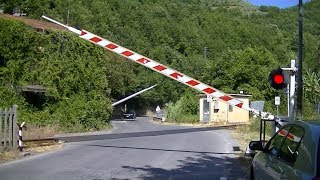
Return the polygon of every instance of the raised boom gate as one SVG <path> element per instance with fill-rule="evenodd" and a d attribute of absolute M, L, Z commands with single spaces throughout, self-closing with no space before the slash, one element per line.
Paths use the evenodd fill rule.
<path fill-rule="evenodd" d="M 112 42 L 96 35 L 85 30 L 79 30 L 61 23 L 45 16 L 41 16 L 44 18 L 52 22 L 62 26 L 66 28 L 70 31 L 78 34 L 80 38 L 84 39 L 91 42 L 91 43 L 96 44 L 110 51 L 120 55 L 126 58 L 146 67 L 177 81 L 195 89 L 209 96 L 217 98 L 222 100 L 233 106 L 246 110 L 251 111 L 255 114 L 262 117 L 271 115 L 269 113 L 261 112 L 251 108 L 243 106 L 243 102 L 227 94 L 199 81 L 192 78 L 180 72 L 166 66 L 153 60 Z M 274 119 L 273 115 L 268 119 Z"/>

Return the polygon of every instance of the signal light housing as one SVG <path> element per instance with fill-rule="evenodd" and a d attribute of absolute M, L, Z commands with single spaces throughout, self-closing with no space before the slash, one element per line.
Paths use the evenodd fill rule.
<path fill-rule="evenodd" d="M 271 71 L 271 73 L 269 75 L 269 82 L 271 86 L 275 89 L 277 89 L 277 90 L 286 88 L 288 83 L 286 81 L 285 75 L 283 70 L 280 67 L 276 69 Z"/>

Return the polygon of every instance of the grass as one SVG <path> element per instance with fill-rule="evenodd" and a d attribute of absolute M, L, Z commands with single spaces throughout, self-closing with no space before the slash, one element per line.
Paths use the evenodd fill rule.
<path fill-rule="evenodd" d="M 259 140 L 260 138 L 260 119 L 256 118 L 251 118 L 249 121 L 249 123 L 243 126 L 238 126 L 233 133 L 233 137 L 239 141 L 241 151 L 245 152 L 248 145 L 250 141 L 255 140 Z M 267 122 L 266 125 L 266 140 L 270 139 L 271 135 L 271 124 Z"/>
<path fill-rule="evenodd" d="M 193 124 L 194 123 L 198 123 L 199 121 L 199 115 L 182 115 L 182 116 L 174 120 L 169 120 L 171 119 L 166 120 L 169 122 L 180 123 L 189 123 Z"/>
<path fill-rule="evenodd" d="M 37 139 L 48 138 L 52 137 L 56 134 L 61 133 L 58 126 L 40 126 L 30 125 L 26 124 L 27 129 L 23 129 L 23 139 Z M 42 153 L 51 151 L 59 149 L 63 147 L 63 144 L 56 143 L 52 143 L 44 146 L 39 146 L 39 144 L 28 142 L 29 143 L 24 143 L 25 149 L 24 147 L 24 152 L 29 152 L 31 155 L 34 154 Z M 23 156 L 21 152 L 17 150 L 6 150 L 2 152 L 0 152 L 0 163 L 3 163 L 23 158 Z"/>
<path fill-rule="evenodd" d="M 61 130 L 61 128 L 57 125 L 39 126 L 30 124 L 26 124 L 22 131 L 23 138 L 24 140 L 31 139 L 42 139 L 54 137 L 55 135 L 63 133 L 67 133 L 66 132 Z M 47 144 L 41 143 L 29 142 L 25 142 L 24 145 L 24 152 L 29 152 L 30 155 L 36 154 L 53 151 L 59 149 L 63 147 L 63 143 L 54 142 L 46 143 Z M 23 157 L 22 153 L 17 150 L 8 150 L 10 151 L 6 151 L 0 152 L 0 164 L 3 163 L 23 158 Z M 111 129 L 111 125 L 109 123 L 106 127 L 106 129 Z"/>
<path fill-rule="evenodd" d="M 24 157 L 23 154 L 24 153 L 28 152 L 29 155 L 31 155 L 48 152 L 57 150 L 62 148 L 63 146 L 63 144 L 57 143 L 52 144 L 43 146 L 39 146 L 38 144 L 32 143 L 27 143 L 26 147 L 23 152 L 18 151 L 20 150 L 15 150 L 5 151 L 0 153 L 0 164 L 16 160 L 21 159 Z"/>
<path fill-rule="evenodd" d="M 23 139 L 40 139 L 53 137 L 55 135 L 61 133 L 63 133 L 56 124 L 56 126 L 49 125 L 51 126 L 42 126 L 30 125 L 26 124 L 27 129 L 23 129 Z"/>
<path fill-rule="evenodd" d="M 11 161 L 16 160 L 22 158 L 22 157 L 19 151 L 18 150 L 15 150 L 11 151 L 5 151 L 0 153 L 0 164 Z"/>
<path fill-rule="evenodd" d="M 239 141 L 240 145 L 240 150 L 244 152 L 245 152 L 248 145 L 250 141 L 254 140 L 258 140 L 259 138 L 259 132 L 257 131 L 249 131 L 247 128 L 248 125 L 243 126 L 245 127 L 237 127 L 233 133 L 233 137 Z"/>
<path fill-rule="evenodd" d="M 36 154 L 47 152 L 48 152 L 60 149 L 63 147 L 63 143 L 54 143 L 52 144 L 47 145 L 43 145 L 39 146 L 38 144 L 28 144 L 26 149 L 25 147 L 25 151 L 27 152 L 30 152 L 31 155 Z"/>

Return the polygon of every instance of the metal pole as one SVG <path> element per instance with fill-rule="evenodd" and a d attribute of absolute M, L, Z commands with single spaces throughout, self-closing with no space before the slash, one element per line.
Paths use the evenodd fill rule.
<path fill-rule="evenodd" d="M 263 124 L 264 122 L 263 129 L 264 127 L 263 132 L 263 147 L 265 145 L 265 141 L 266 127 L 266 122 L 264 119 L 264 121 Z"/>
<path fill-rule="evenodd" d="M 65 25 L 61 23 L 50 18 L 43 15 L 42 17 L 47 20 L 57 24 L 65 28 L 66 28 L 72 32 L 77 33 L 75 34 L 81 35 L 81 31 L 72 27 L 71 27 L 67 25 Z"/>
<path fill-rule="evenodd" d="M 294 116 L 294 107 L 295 101 L 294 103 L 295 89 L 295 72 L 293 71 L 291 71 L 292 75 L 291 73 L 290 80 L 290 99 L 289 116 L 289 121 L 293 121 L 295 119 Z M 291 60 L 291 68 L 295 69 L 295 60 Z"/>
<path fill-rule="evenodd" d="M 112 107 L 117 105 L 125 101 L 138 95 L 155 87 L 156 86 L 158 85 L 154 85 L 150 87 L 140 91 L 125 98 L 119 101 L 114 103 L 111 105 Z"/>
<path fill-rule="evenodd" d="M 288 108 L 287 113 L 288 115 L 286 116 L 290 117 L 290 84 L 288 84 L 287 87 L 287 92 L 286 90 L 287 96 L 287 110 Z"/>
<path fill-rule="evenodd" d="M 298 10 L 299 12 L 299 17 L 298 19 L 299 23 L 298 42 L 298 68 L 297 81 L 298 85 L 297 90 L 297 115 L 299 120 L 302 120 L 302 100 L 303 92 L 302 86 L 303 82 L 302 77 L 302 61 L 303 35 L 303 19 L 302 15 L 303 11 L 302 4 L 303 3 L 302 0 L 299 0 Z"/>
<path fill-rule="evenodd" d="M 261 143 L 262 141 L 262 121 L 263 121 L 261 117 L 261 113 L 259 113 L 260 123 L 260 132 L 259 130 L 260 134 L 260 138 L 259 136 Z"/>

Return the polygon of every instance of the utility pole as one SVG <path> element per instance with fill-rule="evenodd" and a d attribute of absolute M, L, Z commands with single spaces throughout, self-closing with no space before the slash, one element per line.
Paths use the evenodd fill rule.
<path fill-rule="evenodd" d="M 302 62 L 303 38 L 303 20 L 302 15 L 303 11 L 302 4 L 303 3 L 302 0 L 299 0 L 298 11 L 299 11 L 299 15 L 298 22 L 299 20 L 298 44 L 298 66 L 297 81 L 298 85 L 297 86 L 297 116 L 298 120 L 302 120 L 302 97 L 303 89 L 302 70 Z"/>

